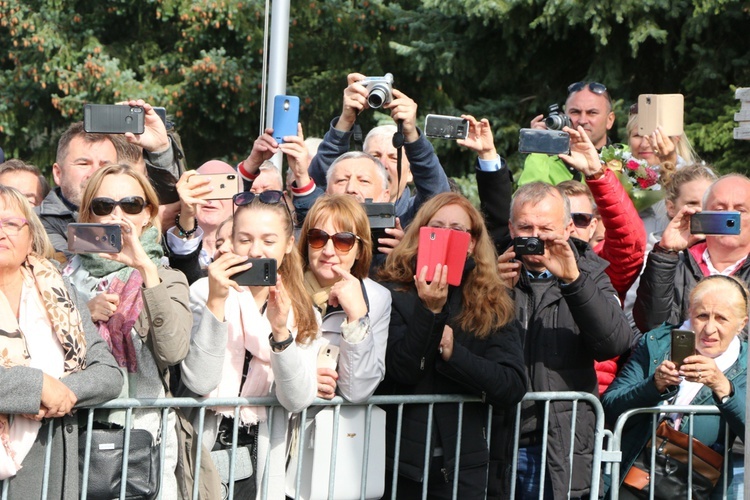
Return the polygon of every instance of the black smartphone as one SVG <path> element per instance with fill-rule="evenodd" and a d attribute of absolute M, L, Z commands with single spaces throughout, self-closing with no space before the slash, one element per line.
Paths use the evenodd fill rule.
<path fill-rule="evenodd" d="M 277 263 L 276 259 L 268 258 L 250 258 L 245 263 L 252 263 L 252 267 L 244 271 L 230 277 L 240 286 L 271 286 L 276 284 L 277 278 Z"/>
<path fill-rule="evenodd" d="M 374 252 L 377 252 L 378 244 L 378 238 L 391 238 L 384 230 L 388 228 L 395 228 L 396 223 L 395 204 L 388 202 L 372 202 L 369 198 L 362 204 L 367 215 L 371 230 L 371 235 Z"/>
<path fill-rule="evenodd" d="M 458 117 L 429 114 L 425 117 L 424 132 L 427 137 L 458 140 L 456 139 L 467 139 L 469 130 L 469 124 L 468 120 Z"/>
<path fill-rule="evenodd" d="M 690 216 L 690 234 L 730 235 L 736 235 L 740 234 L 740 213 L 735 211 L 703 211 Z"/>
<path fill-rule="evenodd" d="M 137 106 L 117 105 L 86 104 L 84 107 L 84 130 L 88 133 L 96 133 L 123 134 L 129 132 L 136 134 L 143 134 L 145 125 L 144 108 Z"/>
<path fill-rule="evenodd" d="M 540 153 L 549 155 L 568 154 L 570 150 L 570 135 L 566 132 L 555 130 L 543 130 L 539 129 L 523 128 L 520 132 L 518 149 L 520 153 Z"/>
<path fill-rule="evenodd" d="M 70 223 L 67 228 L 68 251 L 72 253 L 119 253 L 122 249 L 122 235 L 120 226 L 113 224 L 85 223 Z"/>
<path fill-rule="evenodd" d="M 695 334 L 692 330 L 673 329 L 671 333 L 671 349 L 670 360 L 675 363 L 677 370 L 681 368 L 683 362 L 686 357 L 691 356 L 695 354 Z"/>
<path fill-rule="evenodd" d="M 543 255 L 545 251 L 544 241 L 535 237 L 517 237 L 513 239 L 514 252 L 516 257 L 526 255 Z"/>

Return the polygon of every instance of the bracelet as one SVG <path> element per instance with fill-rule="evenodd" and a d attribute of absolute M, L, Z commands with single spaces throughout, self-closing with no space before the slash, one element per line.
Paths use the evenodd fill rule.
<path fill-rule="evenodd" d="M 676 255 L 680 253 L 679 251 L 665 248 L 666 247 L 661 246 L 660 242 L 657 242 L 654 246 L 654 250 L 656 250 L 658 254 L 659 253 L 672 254 Z"/>
<path fill-rule="evenodd" d="M 269 336 L 269 341 L 271 349 L 275 352 L 281 352 L 285 350 L 288 346 L 292 344 L 293 340 L 293 335 L 289 334 L 288 338 L 284 340 L 279 342 L 274 340 L 272 332 Z"/>
<path fill-rule="evenodd" d="M 189 237 L 197 231 L 198 226 L 196 222 L 194 222 L 194 227 L 190 230 L 185 230 L 180 224 L 180 214 L 177 214 L 175 218 L 175 225 L 179 232 L 180 237 L 186 238 Z"/>

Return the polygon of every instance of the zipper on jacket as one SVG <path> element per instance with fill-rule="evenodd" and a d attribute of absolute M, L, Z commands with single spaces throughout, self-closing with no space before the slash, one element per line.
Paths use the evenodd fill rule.
<path fill-rule="evenodd" d="M 420 370 L 424 372 L 426 360 L 425 357 L 422 357 L 420 363 Z"/>

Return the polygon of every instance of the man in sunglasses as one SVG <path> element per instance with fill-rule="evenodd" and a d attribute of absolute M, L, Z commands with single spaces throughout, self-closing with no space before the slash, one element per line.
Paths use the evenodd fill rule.
<path fill-rule="evenodd" d="M 612 109 L 612 101 L 607 89 L 603 84 L 595 82 L 576 82 L 568 86 L 568 95 L 565 106 L 565 113 L 571 121 L 571 128 L 576 129 L 582 127 L 598 151 L 610 142 L 607 133 L 613 126 L 615 119 L 615 115 Z M 580 172 L 559 157 L 540 154 L 529 154 L 526 159 L 523 171 L 518 181 L 519 186 L 536 181 L 543 181 L 554 185 L 570 179 L 583 180 Z M 531 128 L 547 130 L 544 119 L 544 115 L 538 115 L 531 122 Z"/>

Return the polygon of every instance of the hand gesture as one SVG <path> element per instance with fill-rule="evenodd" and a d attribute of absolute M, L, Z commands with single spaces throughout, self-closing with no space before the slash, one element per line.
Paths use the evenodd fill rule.
<path fill-rule="evenodd" d="M 558 154 L 559 158 L 579 171 L 585 176 L 589 176 L 597 174 L 603 170 L 603 166 L 600 159 L 598 152 L 583 128 L 580 125 L 577 130 L 564 126 L 563 131 L 567 132 L 570 136 L 570 155 Z"/>
<path fill-rule="evenodd" d="M 44 373 L 41 397 L 41 405 L 40 410 L 35 419 L 40 420 L 43 418 L 54 418 L 61 417 L 70 413 L 77 402 L 77 396 L 64 384 L 59 380 Z"/>
<path fill-rule="evenodd" d="M 334 370 L 330 368 L 317 368 L 317 384 L 318 386 L 317 397 L 330 400 L 334 398 L 337 385 L 338 373 Z"/>
<path fill-rule="evenodd" d="M 260 166 L 263 162 L 270 159 L 279 149 L 279 145 L 273 137 L 273 128 L 266 128 L 263 134 L 255 140 L 250 154 L 243 162 L 243 168 L 247 173 L 256 174 Z"/>
<path fill-rule="evenodd" d="M 724 374 L 718 367 L 714 359 L 698 354 L 685 358 L 679 372 L 688 381 L 701 383 L 707 386 L 720 398 L 731 394 L 731 384 Z"/>
<path fill-rule="evenodd" d="M 445 325 L 441 340 L 439 346 L 439 352 L 441 356 L 444 361 L 448 361 L 451 357 L 453 352 L 454 338 L 452 327 Z"/>
<path fill-rule="evenodd" d="M 129 132 L 125 133 L 125 137 L 128 142 L 141 146 L 145 151 L 152 152 L 161 152 L 165 151 L 170 147 L 170 143 L 164 123 L 159 116 L 154 110 L 152 106 L 141 99 L 136 100 L 129 100 L 126 105 L 143 107 L 144 111 L 144 133 L 137 135 Z"/>
<path fill-rule="evenodd" d="M 519 278 L 519 273 L 521 266 L 520 262 L 515 261 L 516 254 L 515 254 L 513 245 L 497 258 L 497 268 L 504 285 L 509 289 L 513 289 L 517 283 Z"/>
<path fill-rule="evenodd" d="M 389 238 L 378 238 L 377 242 L 378 246 L 377 248 L 379 252 L 387 255 L 393 251 L 403 238 L 405 233 L 401 226 L 399 218 L 397 216 L 395 227 L 393 228 L 386 228 L 384 232 L 393 237 Z"/>
<path fill-rule="evenodd" d="M 336 307 L 340 305 L 347 315 L 347 322 L 352 323 L 367 315 L 367 306 L 362 293 L 362 288 L 360 280 L 344 269 L 339 265 L 333 265 L 332 270 L 338 274 L 341 279 L 335 283 L 331 289 L 328 302 L 331 306 Z"/>
<path fill-rule="evenodd" d="M 99 321 L 108 321 L 115 311 L 120 302 L 120 298 L 118 294 L 99 293 L 87 303 L 91 316 L 92 321 L 95 323 Z"/>
<path fill-rule="evenodd" d="M 679 373 L 676 368 L 676 365 L 671 360 L 665 360 L 656 368 L 654 375 L 654 382 L 659 393 L 664 393 L 669 386 L 676 386 L 680 384 L 681 378 Z"/>
<path fill-rule="evenodd" d="M 494 139 L 489 122 L 485 117 L 478 121 L 472 115 L 461 115 L 461 118 L 468 120 L 469 124 L 469 130 L 467 138 L 457 140 L 458 145 L 471 149 L 477 152 L 480 159 L 487 160 L 492 160 L 497 158 L 497 152 L 494 143 Z"/>
<path fill-rule="evenodd" d="M 545 242 L 545 255 L 541 256 L 540 261 L 554 276 L 565 283 L 570 283 L 576 280 L 580 274 L 574 254 L 567 239 L 561 235 L 549 234 L 540 234 L 539 238 Z"/>
<path fill-rule="evenodd" d="M 696 242 L 706 238 L 704 235 L 695 235 L 690 233 L 690 220 L 692 215 L 701 211 L 700 208 L 685 205 L 669 223 L 663 232 L 662 237 L 658 245 L 666 250 L 677 251 L 684 250 Z"/>
<path fill-rule="evenodd" d="M 416 123 L 417 113 L 418 106 L 415 101 L 396 88 L 392 89 L 393 100 L 388 104 L 384 105 L 385 108 L 390 110 L 392 119 L 397 122 L 401 119 L 402 123 L 402 129 L 404 136 L 405 142 L 414 142 L 419 139 L 419 134 Z"/>
<path fill-rule="evenodd" d="M 348 85 L 344 91 L 342 111 L 335 128 L 342 131 L 349 131 L 355 122 L 359 113 L 365 109 L 368 109 L 367 98 L 368 93 L 364 86 L 357 82 L 359 82 L 367 77 L 359 73 L 352 73 L 347 76 Z"/>
<path fill-rule="evenodd" d="M 269 287 L 269 294 L 268 303 L 266 311 L 267 317 L 271 325 L 274 340 L 278 342 L 286 340 L 291 334 L 287 327 L 288 316 L 291 306 L 291 300 L 282 282 L 281 276 L 278 276 L 276 285 Z"/>
<path fill-rule="evenodd" d="M 424 266 L 414 278 L 418 295 L 425 306 L 435 314 L 440 313 L 447 301 L 448 291 L 447 279 L 448 275 L 448 267 L 437 263 L 432 282 L 427 283 L 426 279 L 428 267 Z"/>
<path fill-rule="evenodd" d="M 284 137 L 284 142 L 278 148 L 286 155 L 288 164 L 294 175 L 297 187 L 305 186 L 310 183 L 310 178 L 308 173 L 308 169 L 310 162 L 309 155 L 307 147 L 304 143 L 304 137 L 302 125 L 298 123 L 298 132 L 297 136 L 288 136 Z"/>
<path fill-rule="evenodd" d="M 677 158 L 676 147 L 670 137 L 663 133 L 661 127 L 659 127 L 649 136 L 645 136 L 645 138 L 654 151 L 654 153 L 659 159 L 659 163 L 670 162 L 676 164 Z"/>

